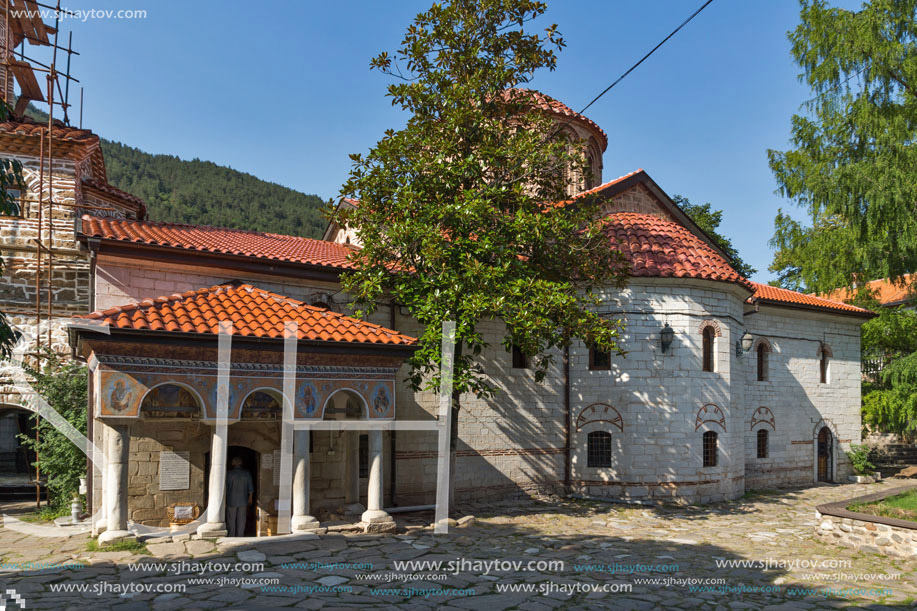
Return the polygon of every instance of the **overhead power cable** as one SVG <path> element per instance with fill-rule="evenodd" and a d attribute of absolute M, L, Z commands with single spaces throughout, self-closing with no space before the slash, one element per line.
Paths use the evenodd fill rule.
<path fill-rule="evenodd" d="M 709 5 L 714 1 L 712 0 L 707 0 L 685 20 L 638 61 L 627 70 L 605 89 L 586 105 L 583 109 L 579 111 L 582 114 L 597 101 L 626 77 L 661 47 L 679 31 L 705 9 Z"/>

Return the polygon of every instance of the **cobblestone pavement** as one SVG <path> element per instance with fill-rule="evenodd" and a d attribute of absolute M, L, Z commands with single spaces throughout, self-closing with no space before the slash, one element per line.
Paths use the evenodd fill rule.
<path fill-rule="evenodd" d="M 337 609 L 385 607 L 537 611 L 568 608 L 653 609 L 763 609 L 915 608 L 917 597 L 917 563 L 828 546 L 813 537 L 815 505 L 899 485 L 886 482 L 874 485 L 824 486 L 747 495 L 743 500 L 700 507 L 647 508 L 582 501 L 507 503 L 477 509 L 477 521 L 437 536 L 429 529 L 402 521 L 399 535 L 328 534 L 240 541 L 150 541 L 147 553 L 86 551 L 87 537 L 39 538 L 0 528 L 0 593 L 7 597 L 7 609 L 17 609 L 6 590 L 15 590 L 30 609 L 267 609 L 280 607 Z M 84 567 L 23 571 L 23 563 L 82 562 Z M 406 561 L 445 563 L 440 567 L 395 565 Z M 758 566 L 722 566 L 731 561 L 756 561 Z M 507 563 L 485 566 L 480 561 Z"/>

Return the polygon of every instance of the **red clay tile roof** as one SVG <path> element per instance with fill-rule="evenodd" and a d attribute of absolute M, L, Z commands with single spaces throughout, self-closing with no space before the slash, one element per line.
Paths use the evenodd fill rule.
<path fill-rule="evenodd" d="M 306 340 L 410 346 L 416 344 L 416 339 L 389 329 L 291 299 L 245 284 L 216 286 L 157 298 L 95 312 L 81 317 L 106 323 L 117 329 L 213 334 L 218 333 L 220 320 L 230 320 L 233 324 L 233 334 L 245 337 L 272 338 L 283 338 L 285 321 L 296 321 L 299 325 L 298 338 Z"/>
<path fill-rule="evenodd" d="M 870 316 L 873 314 L 868 310 L 836 301 L 758 283 L 753 282 L 755 293 L 747 301 L 751 303 L 766 302 L 816 308 Z"/>
<path fill-rule="evenodd" d="M 591 128 L 599 135 L 603 151 L 607 148 L 608 142 L 607 135 L 599 125 L 584 115 L 575 111 L 563 103 L 539 91 L 523 88 L 506 89 L 508 95 L 517 92 L 531 95 L 537 107 L 550 112 L 553 114 L 564 116 L 579 121 Z"/>
<path fill-rule="evenodd" d="M 270 233 L 203 226 L 96 217 L 83 214 L 82 233 L 87 236 L 133 243 L 177 248 L 196 251 L 235 255 L 343 269 L 353 269 L 354 265 L 346 258 L 358 249 L 348 245 L 306 238 Z"/>
<path fill-rule="evenodd" d="M 902 285 L 897 284 L 888 279 L 873 280 L 865 284 L 865 288 L 871 291 L 880 304 L 885 305 L 897 305 L 910 301 L 914 299 L 913 288 L 911 285 L 911 274 L 906 274 L 902 277 L 905 283 Z M 852 298 L 855 292 L 844 288 L 832 291 L 823 297 L 831 300 L 840 301 Z"/>
<path fill-rule="evenodd" d="M 0 132 L 28 136 L 46 134 L 47 122 L 39 122 L 27 117 L 23 117 L 0 122 Z M 53 127 L 53 137 L 57 139 L 80 142 L 98 142 L 98 136 L 88 129 L 80 129 L 65 125 L 59 121 L 55 121 Z"/>
<path fill-rule="evenodd" d="M 750 290 L 754 290 L 752 284 L 736 272 L 727 261 L 696 235 L 680 224 L 651 215 L 625 212 L 611 214 L 605 217 L 606 230 L 612 240 L 612 246 L 622 252 L 631 264 L 631 275 L 637 277 L 669 277 L 705 279 L 736 283 Z"/>

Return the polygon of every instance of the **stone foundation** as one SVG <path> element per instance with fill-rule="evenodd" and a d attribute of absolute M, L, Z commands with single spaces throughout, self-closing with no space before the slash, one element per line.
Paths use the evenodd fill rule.
<path fill-rule="evenodd" d="M 855 502 L 873 501 L 899 494 L 909 488 L 896 488 L 879 493 L 819 506 L 816 510 L 816 535 L 825 542 L 852 548 L 862 552 L 909 558 L 917 558 L 917 523 L 848 511 L 845 507 Z"/>

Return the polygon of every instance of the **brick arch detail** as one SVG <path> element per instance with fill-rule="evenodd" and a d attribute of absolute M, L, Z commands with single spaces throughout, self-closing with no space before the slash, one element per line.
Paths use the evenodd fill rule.
<path fill-rule="evenodd" d="M 695 420 L 695 431 L 699 430 L 702 426 L 709 423 L 719 425 L 725 433 L 727 432 L 726 415 L 722 408 L 712 403 L 708 403 L 700 407 L 697 412 Z"/>
<path fill-rule="evenodd" d="M 750 430 L 754 430 L 757 425 L 769 425 L 772 430 L 776 430 L 776 422 L 774 414 L 768 407 L 760 406 L 752 413 Z"/>
<path fill-rule="evenodd" d="M 711 319 L 706 319 L 700 323 L 697 330 L 699 334 L 703 334 L 704 330 L 709 327 L 713 328 L 715 337 L 722 337 L 722 333 L 721 328 L 717 320 Z"/>
<path fill-rule="evenodd" d="M 603 422 L 615 427 L 622 432 L 624 423 L 623 419 L 619 412 L 611 405 L 600 403 L 594 403 L 582 409 L 576 419 L 575 423 L 577 431 L 581 430 L 585 426 L 594 422 Z"/>

